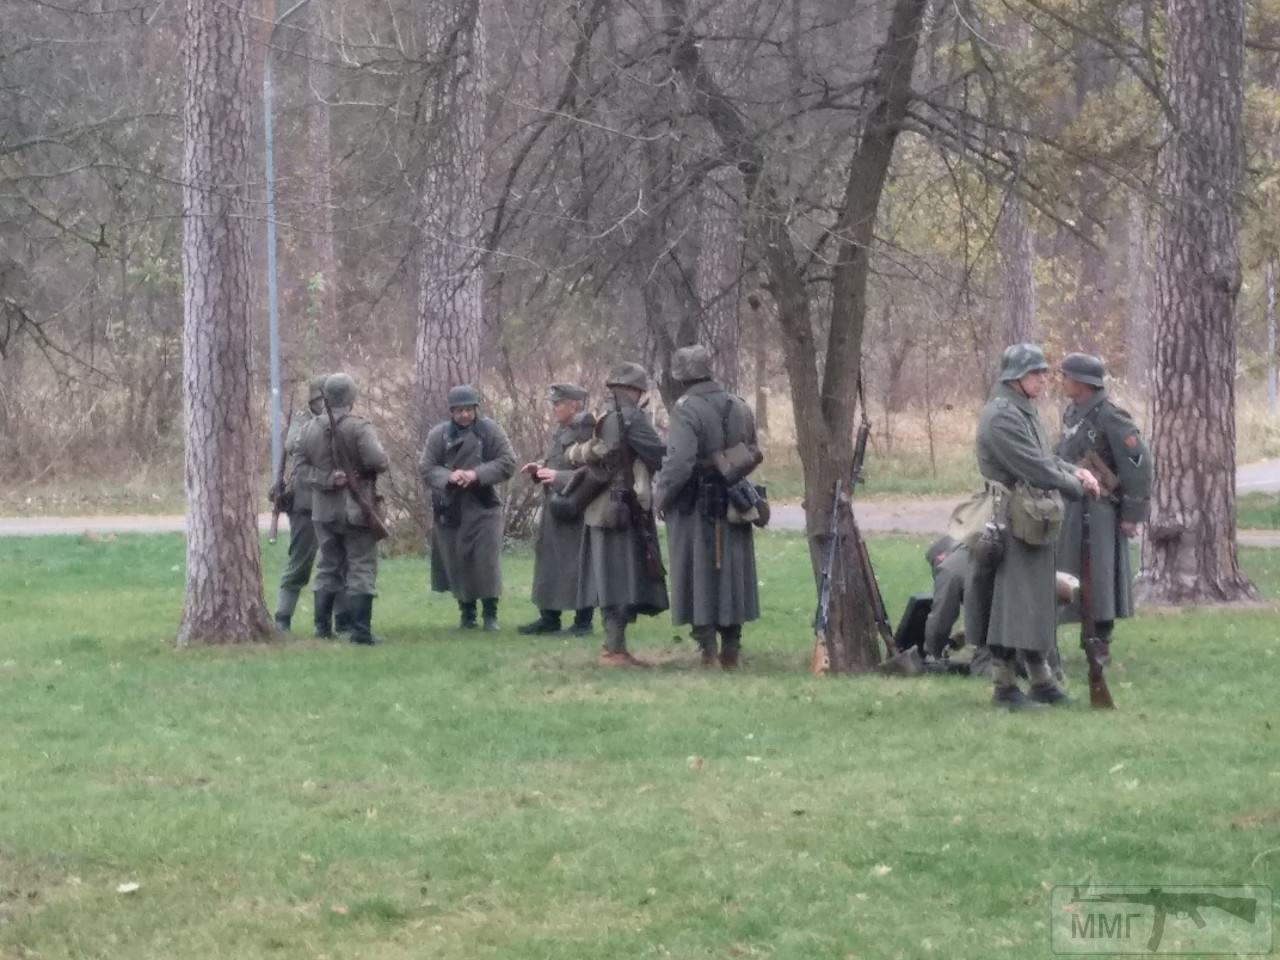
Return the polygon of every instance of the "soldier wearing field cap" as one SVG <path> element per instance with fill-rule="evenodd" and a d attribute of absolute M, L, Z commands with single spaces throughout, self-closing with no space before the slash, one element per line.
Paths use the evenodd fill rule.
<path fill-rule="evenodd" d="M 759 594 L 751 512 L 757 505 L 735 500 L 751 469 L 760 461 L 754 416 L 747 404 L 712 378 L 709 351 L 700 344 L 677 349 L 671 361 L 671 375 L 685 390 L 672 409 L 668 442 L 662 469 L 655 482 L 658 504 L 666 519 L 670 552 L 672 617 L 675 626 L 691 625 L 693 637 L 700 648 L 702 666 L 738 667 L 743 623 L 759 619 Z M 743 451 L 743 462 L 731 467 L 726 464 L 726 451 Z M 716 463 L 731 472 L 728 478 Z"/>
<path fill-rule="evenodd" d="M 351 642 L 366 645 L 376 643 L 371 622 L 377 571 L 377 540 L 351 491 L 351 484 L 358 481 L 371 489 L 378 474 L 386 471 L 390 463 L 371 424 L 352 410 L 357 394 L 355 382 L 347 373 L 328 375 L 323 384 L 323 399 L 328 411 L 309 422 L 299 443 L 300 477 L 312 487 L 312 518 L 319 545 L 314 584 L 315 624 L 317 637 L 332 637 L 332 619 L 336 599 L 345 592 L 348 599 Z M 347 464 L 360 475 L 352 480 L 340 465 Z"/>
<path fill-rule="evenodd" d="M 1055 456 L 1035 404 L 1048 385 L 1048 366 L 1042 349 L 1034 344 L 1024 343 L 1007 347 L 1002 358 L 998 382 L 980 416 L 976 440 L 978 466 L 997 505 L 998 520 L 1005 524 L 1002 555 L 992 568 L 985 562 L 972 562 L 965 590 L 966 608 L 979 601 L 986 615 L 985 636 L 969 636 L 970 642 L 987 644 L 993 659 L 993 704 L 1014 710 L 1069 701 L 1054 680 L 1047 659 L 1056 648 L 1055 548 L 1064 510 L 1063 497 L 1075 500 L 1098 495 L 1098 482 L 1091 472 Z M 1014 667 L 1019 653 L 1024 657 L 1032 687 L 1029 698 L 1018 686 Z"/>
<path fill-rule="evenodd" d="M 1128 543 L 1149 515 L 1153 465 L 1150 452 L 1132 416 L 1109 397 L 1105 383 L 1105 366 L 1100 358 L 1081 353 L 1071 353 L 1061 363 L 1064 391 L 1070 402 L 1063 415 L 1063 432 L 1056 453 L 1064 460 L 1087 467 L 1099 476 L 1103 496 L 1089 502 L 1068 504 L 1058 548 L 1057 569 L 1079 576 L 1081 565 L 1082 509 L 1090 509 L 1091 607 L 1102 645 L 1101 653 L 1104 663 L 1109 660 L 1109 647 L 1115 619 L 1133 616 L 1132 575 Z M 1079 622 L 1081 609 L 1075 602 L 1064 612 L 1064 622 Z"/>
<path fill-rule="evenodd" d="M 569 451 L 570 460 L 577 468 L 571 490 L 585 489 L 590 496 L 583 513 L 585 528 L 580 547 L 578 607 L 600 607 L 606 639 L 599 657 L 601 667 L 648 667 L 647 663 L 633 656 L 626 647 L 626 627 L 640 615 L 656 615 L 668 609 L 667 591 L 652 506 L 652 475 L 660 466 L 665 448 L 640 402 L 648 388 L 648 373 L 637 363 L 625 362 L 613 368 L 605 382 L 611 398 L 593 439 L 576 444 Z"/>
<path fill-rule="evenodd" d="M 496 487 L 514 475 L 517 457 L 505 432 L 496 421 L 479 415 L 480 396 L 473 386 L 461 384 L 450 389 L 447 396 L 450 418 L 429 431 L 420 461 L 420 474 L 432 497 L 431 568 L 433 591 L 452 593 L 459 605 L 461 629 L 476 629 L 476 602 L 481 601 L 484 631 L 498 632 L 498 602 L 501 594 L 502 502 Z"/>
<path fill-rule="evenodd" d="M 560 633 L 563 610 L 575 610 L 575 618 L 569 632 L 578 637 L 592 633 L 593 610 L 590 606 L 578 609 L 578 556 L 583 530 L 583 518 L 580 512 L 569 514 L 551 509 L 552 497 L 563 493 L 573 475 L 573 467 L 568 458 L 569 448 L 575 443 L 590 440 L 595 423 L 593 415 L 583 409 L 590 395 L 584 387 L 571 383 L 556 383 L 548 390 L 554 425 L 544 459 L 523 465 L 522 471 L 543 487 L 544 497 L 535 545 L 535 559 L 532 600 L 539 610 L 538 619 L 517 629 L 523 635 Z"/>

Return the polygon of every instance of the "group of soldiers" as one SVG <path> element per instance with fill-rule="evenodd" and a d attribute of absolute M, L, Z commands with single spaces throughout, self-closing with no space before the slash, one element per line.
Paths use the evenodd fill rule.
<path fill-rule="evenodd" d="M 626 629 L 637 617 L 671 611 L 675 626 L 690 625 L 704 665 L 734 669 L 739 663 L 742 626 L 760 615 L 752 528 L 767 523 L 767 504 L 747 476 L 762 461 L 752 411 L 711 377 L 709 351 L 694 345 L 675 351 L 670 372 L 685 390 L 671 411 L 669 438 L 663 443 L 643 402 L 650 385 L 646 371 L 636 363 L 621 363 L 606 378 L 606 406 L 597 416 L 588 411 L 589 391 L 574 383 L 556 383 L 549 389 L 553 430 L 543 459 L 525 464 L 521 471 L 542 486 L 543 501 L 536 542 L 533 599 L 540 615 L 518 630 L 524 634 L 561 633 L 564 613 L 573 611 L 571 635 L 591 635 L 595 610 L 599 608 L 604 632 L 601 666 L 631 668 L 649 666 L 627 649 Z M 285 444 L 293 466 L 277 494 L 290 519 L 290 551 L 277 602 L 276 624 L 288 632 L 299 595 L 314 568 L 315 631 L 318 638 L 346 632 L 355 644 L 377 643 L 371 624 L 377 565 L 377 536 L 360 501 L 390 464 L 371 424 L 353 412 L 357 389 L 350 375 L 336 374 L 310 380 L 308 411 L 292 423 Z M 494 419 L 480 415 L 480 394 L 467 384 L 448 391 L 449 418 L 429 430 L 418 466 L 432 509 L 430 552 L 432 590 L 451 593 L 458 604 L 460 630 L 500 631 L 502 503 L 496 488 L 516 475 L 517 458 L 506 432 Z M 672 571 L 669 595 L 656 523 L 659 511 L 667 523 Z"/>
<path fill-rule="evenodd" d="M 605 636 L 598 663 L 615 668 L 648 666 L 627 649 L 626 627 L 638 617 L 670 611 L 675 626 L 690 626 L 704 665 L 738 666 L 742 626 L 760 616 L 753 529 L 767 522 L 768 506 L 747 476 L 761 461 L 753 412 L 712 377 L 707 349 L 692 345 L 674 353 L 671 373 L 684 390 L 671 411 L 668 439 L 662 442 L 643 403 L 650 378 L 637 363 L 621 363 L 606 377 L 607 401 L 598 415 L 588 411 L 589 391 L 574 383 L 556 383 L 548 394 L 554 424 L 545 454 L 520 469 L 543 489 L 532 594 L 539 615 L 519 633 L 591 635 L 598 608 Z M 976 499 L 987 524 L 937 541 L 927 551 L 935 584 L 922 646 L 931 658 L 944 658 L 962 610 L 965 636 L 975 649 L 969 672 L 993 678 L 993 703 L 1016 710 L 1067 702 L 1056 657 L 1056 624 L 1080 619 L 1079 594 L 1059 595 L 1058 573 L 1081 574 L 1081 519 L 1087 508 L 1091 523 L 1089 597 L 1105 660 L 1115 620 L 1133 615 L 1128 542 L 1148 515 L 1152 470 L 1151 456 L 1134 419 L 1108 396 L 1101 359 L 1072 353 L 1060 365 L 1067 399 L 1061 440 L 1054 449 L 1035 405 L 1050 379 L 1044 351 L 1032 344 L 1016 344 L 1005 350 L 997 384 L 980 416 L 976 457 L 985 487 Z M 351 376 L 336 374 L 310 382 L 309 414 L 293 423 L 286 445 L 294 464 L 286 486 L 291 535 L 289 564 L 282 577 L 275 621 L 285 631 L 315 559 L 315 628 L 319 638 L 346 631 L 358 645 L 377 642 L 371 628 L 378 543 L 355 493 L 390 465 L 370 423 L 352 412 L 357 392 Z M 496 488 L 516 475 L 517 456 L 502 426 L 482 414 L 476 389 L 463 384 L 448 391 L 449 419 L 430 429 L 418 468 L 432 501 L 431 589 L 455 596 L 462 630 L 500 631 L 502 504 Z M 670 556 L 670 594 L 656 529 L 656 515 L 665 518 Z M 1026 694 L 1018 685 L 1019 673 L 1031 682 Z"/>
<path fill-rule="evenodd" d="M 1081 620 L 1081 597 L 1088 596 L 1102 662 L 1108 662 L 1115 619 L 1133 616 L 1132 577 L 1129 543 L 1149 514 L 1153 464 L 1148 447 L 1131 415 L 1112 400 L 1105 386 L 1105 366 L 1099 358 L 1079 353 L 1068 354 L 1060 366 L 1064 394 L 1070 402 L 1063 413 L 1061 438 L 1054 449 L 1034 403 L 1047 387 L 1050 372 L 1043 350 L 1034 344 L 1015 344 L 1005 350 L 997 385 L 982 412 L 977 433 L 977 456 L 987 513 L 1000 532 L 1000 549 L 993 552 L 977 531 L 945 537 L 931 545 L 926 555 L 935 574 L 932 607 L 923 633 L 927 654 L 942 658 L 963 610 L 964 635 L 976 646 L 969 672 L 993 678 L 993 703 L 1015 710 L 1069 702 L 1057 667 L 1056 624 Z M 1061 575 L 1081 576 L 1083 511 L 1089 510 L 1089 582 L 1086 590 L 1059 589 Z M 1031 682 L 1027 694 L 1017 685 L 1020 672 Z"/>

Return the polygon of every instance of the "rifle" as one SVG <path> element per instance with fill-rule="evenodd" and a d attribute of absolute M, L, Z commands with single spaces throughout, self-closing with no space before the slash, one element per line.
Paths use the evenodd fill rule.
<path fill-rule="evenodd" d="M 1257 899 L 1246 897 L 1228 897 L 1211 893 L 1193 894 L 1165 893 L 1161 888 L 1151 887 L 1148 893 L 1125 894 L 1121 893 L 1102 893 L 1091 896 L 1082 896 L 1076 891 L 1071 903 L 1124 903 L 1151 906 L 1154 910 L 1153 928 L 1147 947 L 1150 952 L 1155 952 L 1159 947 L 1163 936 L 1167 915 L 1171 913 L 1192 919 L 1197 928 L 1203 929 L 1207 924 L 1200 912 L 1200 908 L 1211 907 L 1221 910 L 1251 924 L 1256 921 Z"/>
<path fill-rule="evenodd" d="M 859 396 L 862 409 L 862 419 L 855 441 L 849 484 L 851 537 L 864 587 L 871 603 L 878 634 L 885 645 L 888 659 L 881 665 L 881 672 L 911 676 L 920 673 L 922 668 L 919 654 L 914 647 L 901 651 L 896 647 L 892 628 L 865 541 L 862 536 L 852 508 L 853 490 L 861 480 L 871 426 L 865 410 L 865 403 L 859 383 Z M 834 661 L 832 641 L 828 630 L 833 566 L 840 537 L 838 524 L 842 484 L 837 480 L 833 496 L 828 551 L 819 592 L 819 605 L 815 621 L 816 644 L 810 671 L 817 674 L 826 672 Z"/>
<path fill-rule="evenodd" d="M 278 537 L 279 517 L 284 508 L 285 497 L 284 480 L 288 454 L 288 439 L 294 412 L 295 393 L 291 390 L 288 415 L 282 432 L 281 449 L 280 457 L 272 488 L 272 508 L 268 542 L 273 545 L 277 542 Z"/>
<path fill-rule="evenodd" d="M 355 500 L 368 527 L 377 541 L 389 537 L 389 530 L 378 513 L 373 500 L 355 468 L 350 462 L 346 451 L 337 441 L 337 424 L 331 408 L 326 397 L 323 402 L 330 426 L 329 436 L 331 455 L 336 468 L 342 471 L 347 477 L 347 486 Z"/>
<path fill-rule="evenodd" d="M 1081 566 L 1080 588 L 1081 645 L 1085 652 L 1088 665 L 1088 676 L 1091 706 L 1100 709 L 1114 709 L 1114 703 L 1105 678 L 1099 647 L 1101 639 L 1097 634 L 1096 623 L 1092 609 L 1091 542 L 1091 510 L 1087 497 L 1082 504 Z"/>
<path fill-rule="evenodd" d="M 622 462 L 622 476 L 626 482 L 625 489 L 621 490 L 621 500 L 629 514 L 630 526 L 636 530 L 644 555 L 647 576 L 651 580 L 665 580 L 666 571 L 661 558 L 661 550 L 657 538 L 652 512 L 642 507 L 634 488 L 634 452 L 628 444 L 626 434 L 626 421 L 615 395 L 612 411 L 618 416 L 619 440 L 619 451 Z"/>

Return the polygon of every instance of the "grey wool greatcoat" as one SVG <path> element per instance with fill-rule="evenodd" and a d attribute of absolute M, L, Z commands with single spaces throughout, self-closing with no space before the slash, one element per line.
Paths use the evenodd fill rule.
<path fill-rule="evenodd" d="M 1106 621 L 1133 616 L 1132 574 L 1128 539 L 1120 533 L 1120 522 L 1144 522 L 1149 515 L 1152 468 L 1151 455 L 1132 416 L 1111 401 L 1102 388 L 1085 405 L 1070 404 L 1063 416 L 1063 434 L 1056 451 L 1062 459 L 1076 464 L 1093 449 L 1119 479 L 1119 487 L 1110 495 L 1088 501 L 1090 524 L 1091 599 L 1095 620 Z M 1079 576 L 1081 568 L 1080 555 L 1083 503 L 1068 503 L 1058 548 L 1057 569 Z M 1063 612 L 1062 622 L 1079 622 L 1079 605 L 1074 603 Z"/>
<path fill-rule="evenodd" d="M 420 461 L 420 475 L 432 494 L 434 520 L 431 537 L 431 569 L 432 589 L 437 592 L 451 592 L 457 600 L 466 604 L 479 599 L 500 597 L 502 588 L 500 559 L 503 527 L 501 499 L 494 487 L 510 478 L 516 470 L 516 455 L 504 430 L 492 419 L 479 417 L 464 431 L 448 420 L 431 428 Z M 449 484 L 449 475 L 456 469 L 476 470 L 477 484 L 466 489 Z"/>
<path fill-rule="evenodd" d="M 567 457 L 567 450 L 574 442 L 590 438 L 589 428 L 583 433 L 585 423 L 593 423 L 586 414 L 587 419 L 583 426 L 572 424 L 556 426 L 541 465 L 556 472 L 555 480 L 544 486 L 544 502 L 535 544 L 535 561 L 532 600 L 538 609 L 560 611 L 577 609 L 578 591 L 578 561 L 584 525 L 582 516 L 569 520 L 558 520 L 546 506 L 553 493 L 562 493 L 575 472 Z"/>
<path fill-rule="evenodd" d="M 605 490 L 587 508 L 584 514 L 585 528 L 579 555 L 579 587 L 576 607 L 621 608 L 629 617 L 636 614 L 655 615 L 668 609 L 669 603 L 665 579 L 649 577 L 642 541 L 634 525 L 619 529 L 605 527 L 605 509 L 611 490 Z M 612 450 L 627 446 L 634 457 L 634 478 L 625 478 L 625 482 L 646 489 L 648 478 L 660 467 L 665 448 L 646 412 L 634 403 L 624 401 L 602 416 L 598 434 Z M 646 490 L 640 504 L 649 514 L 645 522 L 656 537 L 656 528 Z"/>
<path fill-rule="evenodd" d="M 981 414 L 977 432 L 977 460 L 982 476 L 1012 489 L 1019 480 L 1041 489 L 1056 490 L 1073 501 L 1083 498 L 1083 487 L 1074 475 L 1075 467 L 1054 455 L 1035 405 L 1008 383 L 999 383 Z M 1023 649 L 1047 655 L 1055 649 L 1057 610 L 1055 590 L 1055 544 L 1031 545 L 1015 537 L 1010 529 L 1005 538 L 1005 554 L 993 578 L 986 638 L 987 645 Z"/>
<path fill-rule="evenodd" d="M 721 520 L 721 565 L 716 569 L 716 522 L 697 511 L 697 496 L 687 485 L 697 485 L 701 466 L 711 455 L 741 442 L 753 447 L 758 444 L 754 419 L 745 403 L 726 392 L 722 385 L 711 379 L 691 385 L 672 410 L 665 460 L 655 484 L 659 508 L 664 511 L 668 535 L 672 619 L 675 625 L 732 626 L 759 619 L 758 582 L 752 524 L 732 524 Z"/>

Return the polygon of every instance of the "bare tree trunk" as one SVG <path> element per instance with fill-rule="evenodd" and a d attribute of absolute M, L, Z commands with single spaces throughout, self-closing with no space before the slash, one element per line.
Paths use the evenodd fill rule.
<path fill-rule="evenodd" d="M 754 413 L 758 432 L 762 435 L 767 435 L 769 431 L 769 417 L 767 383 L 767 335 L 768 327 L 765 321 L 762 300 L 753 293 L 748 296 L 747 301 L 751 311 L 754 342 L 754 366 L 753 377 L 755 396 Z"/>
<path fill-rule="evenodd" d="M 303 257 L 306 315 L 311 324 L 319 331 L 323 342 L 334 343 L 339 332 L 338 293 L 339 272 L 335 244 L 333 215 L 331 122 L 329 103 L 332 96 L 331 69 L 327 62 L 331 52 L 327 41 L 325 9 L 322 0 L 310 0 L 305 19 L 308 90 L 308 102 L 306 112 L 306 186 Z M 354 318 L 346 318 L 355 328 L 341 331 L 347 335 L 335 341 L 342 344 L 360 329 Z"/>
<path fill-rule="evenodd" d="M 485 35 L 481 0 L 457 4 L 443 0 L 420 3 L 418 15 L 426 33 L 425 56 L 449 58 L 431 67 L 434 76 L 430 99 L 430 123 L 423 140 L 424 185 L 419 212 L 420 248 L 415 377 L 416 409 L 421 433 L 447 415 L 446 391 L 452 386 L 479 380 L 484 298 L 480 261 L 484 246 L 483 223 L 485 85 Z"/>
<path fill-rule="evenodd" d="M 1005 199 L 997 226 L 997 247 L 999 256 L 1004 322 L 1003 336 L 1005 344 L 1037 341 L 1038 337 L 1034 272 L 1035 255 L 1033 234 L 1028 221 L 1026 202 L 1012 186 Z M 1017 154 L 1019 164 L 1025 155 L 1025 137 L 1018 136 L 1019 145 L 1012 148 Z"/>
<path fill-rule="evenodd" d="M 1127 379 L 1130 385 L 1145 391 L 1149 382 L 1149 367 L 1153 350 L 1154 300 L 1150 214 L 1146 200 L 1136 193 L 1129 202 L 1127 258 L 1128 296 L 1125 367 Z"/>
<path fill-rule="evenodd" d="M 741 366 L 739 355 L 741 340 L 740 318 L 741 240 L 737 224 L 719 202 L 718 198 L 725 190 L 709 183 L 704 189 L 700 220 L 700 240 L 696 272 L 703 330 L 714 355 L 715 373 L 730 392 L 736 393 L 740 390 Z"/>
<path fill-rule="evenodd" d="M 837 482 L 847 481 L 852 463 L 853 429 L 861 367 L 870 255 L 876 218 L 900 126 L 906 114 L 926 0 L 895 0 L 876 60 L 876 73 L 867 86 L 866 112 L 853 148 L 846 185 L 832 233 L 836 248 L 826 350 L 819 349 L 805 267 L 786 225 L 786 203 L 766 168 L 766 159 L 741 113 L 711 77 L 701 59 L 697 37 L 690 31 L 686 0 L 664 0 L 675 65 L 690 91 L 693 107 L 713 129 L 743 177 L 743 193 L 755 206 L 752 241 L 770 278 L 770 293 L 776 302 L 805 482 L 807 528 L 816 582 L 824 558 L 832 507 L 831 498 Z M 880 663 L 879 643 L 851 538 L 846 537 L 842 568 L 848 580 L 832 600 L 829 636 L 833 636 L 832 671 L 863 671 Z M 835 504 L 841 526 L 848 526 L 850 503 L 845 495 Z M 817 363 L 825 353 L 821 378 Z"/>
<path fill-rule="evenodd" d="M 246 186 L 249 182 L 247 0 L 232 0 L 220 5 L 187 0 L 185 52 L 185 136 L 183 162 L 183 205 L 185 486 L 188 514 L 185 603 L 177 644 L 249 642 L 270 635 L 273 627 L 263 600 L 261 560 L 253 488 L 256 471 L 250 370 L 249 313 L 251 286 Z"/>
<path fill-rule="evenodd" d="M 1240 287 L 1238 195 L 1241 183 L 1244 32 L 1243 0 L 1168 0 L 1169 45 L 1168 83 L 1172 132 L 1162 156 L 1161 183 L 1166 206 L 1159 238 L 1156 289 L 1158 305 L 1153 400 L 1152 437 L 1157 469 L 1150 534 L 1145 543 L 1139 594 L 1147 603 L 1186 604 L 1256 597 L 1256 590 L 1240 570 L 1237 556 L 1235 479 L 1236 451 L 1234 378 L 1237 355 L 1235 306 Z"/>

